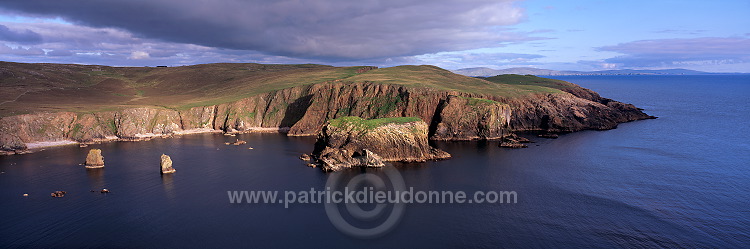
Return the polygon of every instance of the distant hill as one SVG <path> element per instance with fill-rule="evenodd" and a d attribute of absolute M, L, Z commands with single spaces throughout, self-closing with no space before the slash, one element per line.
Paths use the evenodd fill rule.
<path fill-rule="evenodd" d="M 532 75 L 539 75 L 543 76 L 556 75 L 707 75 L 716 74 L 718 73 L 713 73 L 684 69 L 645 70 L 634 70 L 630 69 L 618 70 L 588 71 L 562 71 L 524 67 L 511 68 L 498 70 L 484 67 L 477 67 L 475 68 L 468 68 L 453 70 L 454 73 L 460 74 L 473 77 L 486 77 L 507 74 Z"/>
<path fill-rule="evenodd" d="M 500 69 L 500 70 L 483 67 L 478 67 L 474 68 L 468 68 L 453 70 L 454 73 L 460 74 L 473 77 L 487 77 L 491 76 L 507 74 L 530 75 L 560 75 L 561 71 L 523 67 L 512 68 L 506 69 Z"/>

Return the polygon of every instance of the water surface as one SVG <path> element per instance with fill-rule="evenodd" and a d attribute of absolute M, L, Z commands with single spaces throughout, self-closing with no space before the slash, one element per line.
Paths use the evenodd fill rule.
<path fill-rule="evenodd" d="M 436 144 L 454 156 L 451 160 L 396 166 L 406 185 L 419 190 L 517 191 L 517 204 L 411 204 L 394 230 L 380 238 L 365 240 L 350 237 L 338 231 L 327 218 L 323 204 L 294 205 L 287 209 L 278 204 L 229 204 L 227 190 L 296 190 L 323 189 L 330 175 L 305 166 L 296 156 L 312 151 L 314 138 L 285 137 L 279 134 L 245 134 L 238 137 L 249 142 L 242 146 L 228 146 L 223 143 L 236 139 L 216 134 L 202 134 L 140 142 L 115 142 L 80 148 L 73 146 L 53 148 L 32 154 L 0 157 L 0 246 L 69 247 L 170 247 L 193 248 L 218 247 L 458 247 L 602 247 L 625 246 L 668 247 L 742 247 L 750 242 L 750 142 L 749 114 L 750 76 L 556 76 L 599 92 L 603 96 L 634 104 L 660 119 L 626 123 L 610 131 L 587 131 L 564 135 L 557 139 L 531 138 L 536 142 L 526 149 L 502 149 L 494 142 L 447 142 Z M 87 170 L 80 166 L 90 148 L 102 148 L 107 166 L 100 170 Z M 159 156 L 163 153 L 170 155 L 177 170 L 176 174 L 163 176 L 158 173 Z M 51 198 L 48 193 L 63 189 L 69 193 L 63 198 Z M 90 191 L 110 188 L 110 195 Z M 383 170 L 366 170 L 381 176 Z M 353 170 L 346 174 L 356 175 L 364 172 Z"/>

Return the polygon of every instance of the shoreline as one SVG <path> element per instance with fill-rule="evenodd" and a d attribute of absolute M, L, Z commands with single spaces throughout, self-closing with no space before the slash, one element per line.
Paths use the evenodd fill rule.
<path fill-rule="evenodd" d="M 279 128 L 271 127 L 251 127 L 242 131 L 234 131 L 226 132 L 209 128 L 200 128 L 177 131 L 167 134 L 155 134 L 153 133 L 137 134 L 132 138 L 123 138 L 115 136 L 106 136 L 105 138 L 97 139 L 90 141 L 82 142 L 66 139 L 67 140 L 44 141 L 38 141 L 25 143 L 27 149 L 23 150 L 9 151 L 0 150 L 0 156 L 19 155 L 32 153 L 55 147 L 74 145 L 83 145 L 96 144 L 104 142 L 117 142 L 119 141 L 128 142 L 147 141 L 156 138 L 169 138 L 175 136 L 214 133 L 234 134 L 255 133 L 283 133 L 288 132 L 289 127 L 283 127 Z"/>
<path fill-rule="evenodd" d="M 71 140 L 58 140 L 56 141 L 48 141 L 38 142 L 26 143 L 27 149 L 28 150 L 32 150 L 45 148 L 61 146 L 77 144 L 79 144 L 79 142 Z"/>

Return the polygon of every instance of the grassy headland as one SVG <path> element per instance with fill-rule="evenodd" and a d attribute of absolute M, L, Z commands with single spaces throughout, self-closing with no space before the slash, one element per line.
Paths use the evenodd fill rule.
<path fill-rule="evenodd" d="M 43 111 L 54 112 L 61 111 L 92 112 L 144 106 L 177 109 L 226 103 L 259 94 L 287 88 L 336 80 L 347 82 L 371 82 L 473 93 L 489 94 L 510 97 L 539 92 L 556 92 L 570 83 L 531 76 L 497 76 L 484 79 L 462 76 L 434 66 L 401 66 L 358 72 L 365 67 L 337 67 L 311 64 L 289 65 L 272 65 L 245 63 L 222 63 L 175 67 L 113 67 L 90 65 L 48 64 L 35 64 L 0 62 L 0 117 Z"/>

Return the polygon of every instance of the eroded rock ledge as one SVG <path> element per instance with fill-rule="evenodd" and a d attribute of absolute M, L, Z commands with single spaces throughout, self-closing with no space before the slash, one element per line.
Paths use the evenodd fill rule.
<path fill-rule="evenodd" d="M 344 117 L 331 120 L 324 126 L 318 137 L 313 155 L 313 161 L 325 171 L 333 171 L 355 167 L 382 167 L 384 161 L 413 162 L 420 162 L 450 158 L 450 154 L 429 145 L 428 138 L 428 125 L 420 119 L 415 117 L 386 118 L 367 120 L 357 117 Z"/>

